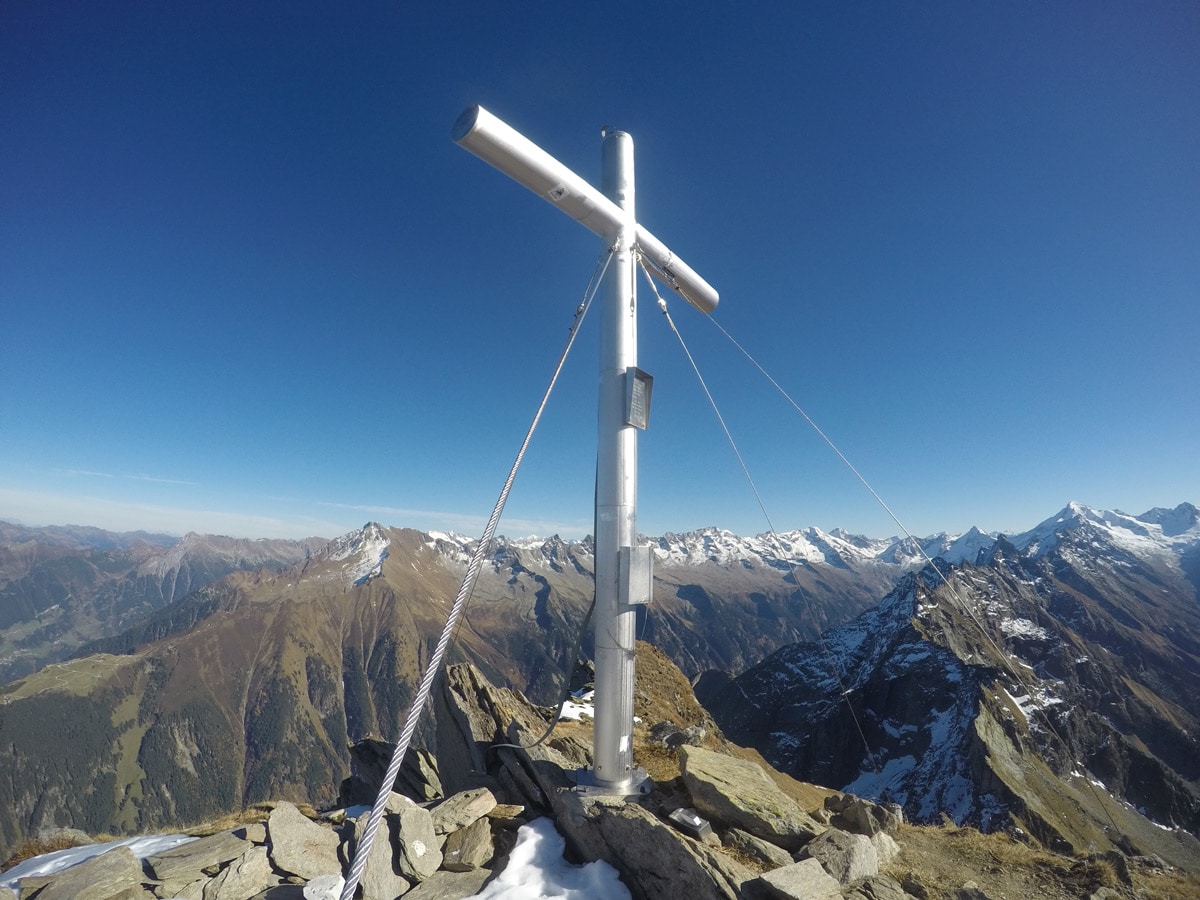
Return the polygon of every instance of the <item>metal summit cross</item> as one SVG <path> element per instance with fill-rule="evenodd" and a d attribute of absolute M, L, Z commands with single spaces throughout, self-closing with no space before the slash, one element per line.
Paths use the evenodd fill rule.
<path fill-rule="evenodd" d="M 594 614 L 595 663 L 594 788 L 607 793 L 629 794 L 633 787 L 632 735 L 637 605 L 650 601 L 652 580 L 650 547 L 637 545 L 636 510 L 637 468 L 637 430 L 646 426 L 651 380 L 637 368 L 636 287 L 635 252 L 651 263 L 651 272 L 703 313 L 711 313 L 718 303 L 718 293 L 635 219 L 633 141 L 627 133 L 606 129 L 602 139 L 602 192 L 486 110 L 476 105 L 462 113 L 451 131 L 454 141 L 598 234 L 612 252 L 609 294 L 603 304 L 600 344 L 595 556 L 596 604 Z"/>

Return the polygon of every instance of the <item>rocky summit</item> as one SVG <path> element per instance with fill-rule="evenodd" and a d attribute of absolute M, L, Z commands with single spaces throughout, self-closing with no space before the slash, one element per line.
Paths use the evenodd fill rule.
<path fill-rule="evenodd" d="M 496 541 L 449 656 L 455 666 L 420 727 L 389 807 L 389 842 L 411 826 L 423 851 L 371 861 L 372 872 L 413 883 L 480 865 L 497 830 L 437 810 L 450 797 L 470 808 L 487 790 L 499 805 L 552 816 L 578 858 L 619 859 L 629 844 L 662 847 L 660 858 L 615 865 L 637 896 L 654 896 L 648 872 L 679 872 L 678 879 L 744 897 L 823 872 L 848 896 L 891 896 L 892 883 L 864 881 L 859 863 L 833 865 L 822 854 L 852 850 L 870 859 L 862 841 L 825 832 L 897 834 L 901 854 L 880 870 L 911 895 L 990 884 L 987 860 L 1039 860 L 1055 877 L 1031 877 L 1009 897 L 1053 896 L 1053 885 L 1070 884 L 1066 897 L 1128 887 L 1161 862 L 1163 872 L 1195 867 L 1200 749 L 1193 701 L 1200 683 L 1200 517 L 1190 504 L 1135 516 L 1072 505 L 1025 534 L 882 542 L 814 530 L 745 540 L 716 529 L 656 539 L 655 593 L 639 628 L 656 645 L 639 648 L 636 755 L 656 787 L 632 805 L 572 791 L 571 772 L 588 764 L 588 728 L 563 722 L 547 742 L 527 752 L 497 744 L 526 743 L 547 726 L 544 709 L 568 677 L 588 678 L 575 656 L 592 591 L 593 551 L 589 541 Z M 368 525 L 284 565 L 230 572 L 80 653 L 0 687 L 0 734 L 9 776 L 0 780 L 0 856 L 58 826 L 119 835 L 178 829 L 269 803 L 332 811 L 371 801 L 391 751 L 380 736 L 395 734 L 476 544 L 464 538 Z M 278 858 L 268 834 L 245 864 L 245 879 L 263 868 L 305 880 Z M 790 775 L 869 802 L 867 810 L 824 806 L 832 790 L 801 787 Z M 132 536 L 108 549 L 161 554 L 150 538 Z M 344 858 L 355 828 L 323 819 Z M 920 550 L 939 557 L 933 566 L 914 562 Z M 690 678 L 714 715 L 695 703 Z M 63 541 L 97 539 L 68 529 Z M 926 861 L 952 847 L 954 860 Z M 192 535 L 190 547 L 217 545 Z M 767 780 L 794 802 L 781 803 Z"/>
<path fill-rule="evenodd" d="M 584 726 L 564 722 L 550 741 L 522 746 L 545 728 L 548 713 L 516 691 L 495 687 L 469 664 L 450 667 L 435 699 L 441 712 L 436 755 L 410 761 L 406 791 L 389 791 L 380 828 L 363 865 L 358 895 L 367 900 L 463 900 L 502 876 L 526 826 L 552 820 L 578 862 L 602 861 L 616 870 L 633 900 L 688 897 L 697 900 L 905 900 L 938 897 L 1026 900 L 1069 897 L 1114 898 L 1171 877 L 1164 863 L 1121 855 L 1068 859 L 1036 856 L 1007 872 L 992 866 L 946 874 L 944 865 L 928 866 L 903 845 L 918 834 L 893 808 L 793 781 L 727 742 L 716 729 L 693 730 L 674 753 L 655 753 L 647 742 L 654 727 L 640 722 L 635 739 L 639 752 L 659 773 L 628 799 L 578 789 L 577 769 L 589 765 Z M 139 858 L 126 846 L 96 847 L 93 857 L 55 874 L 15 877 L 21 899 L 146 900 L 336 900 L 353 861 L 363 846 L 365 813 L 335 807 L 320 815 L 283 801 L 257 806 L 231 827 L 208 827 L 190 840 Z M 640 713 L 677 709 L 673 727 L 694 728 L 696 705 L 678 671 L 643 647 L 654 683 L 639 679 Z M 429 781 L 412 791 L 414 772 L 432 770 L 447 791 L 427 800 Z"/>

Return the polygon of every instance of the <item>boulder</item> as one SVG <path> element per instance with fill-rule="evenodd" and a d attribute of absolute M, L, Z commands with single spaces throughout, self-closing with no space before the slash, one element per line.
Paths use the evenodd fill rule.
<path fill-rule="evenodd" d="M 199 880 L 208 880 L 204 870 L 212 871 L 242 856 L 251 845 L 231 832 L 222 832 L 180 845 L 145 859 L 145 865 L 160 883 L 158 893 L 166 897 L 182 895 Z"/>
<path fill-rule="evenodd" d="M 844 900 L 911 900 L 911 896 L 907 894 L 898 882 L 886 876 L 876 876 L 867 879 L 850 891 L 844 894 Z"/>
<path fill-rule="evenodd" d="M 757 764 L 704 749 L 685 745 L 680 750 L 680 762 L 685 784 L 695 807 L 702 816 L 726 827 L 735 827 L 794 852 L 825 829 L 803 810 L 773 782 Z"/>
<path fill-rule="evenodd" d="M 424 881 L 441 867 L 443 859 L 441 850 L 442 840 L 434 831 L 432 816 L 428 810 L 417 805 L 408 798 L 393 792 L 388 801 L 388 817 L 396 822 L 396 863 L 401 874 L 412 881 Z"/>
<path fill-rule="evenodd" d="M 800 859 L 816 859 L 830 875 L 843 885 L 878 874 L 878 855 L 871 839 L 861 834 L 854 834 L 831 828 L 807 844 L 800 852 Z"/>
<path fill-rule="evenodd" d="M 266 847 L 262 846 L 247 845 L 247 849 L 241 857 L 219 872 L 203 890 L 204 900 L 243 900 L 264 889 L 279 884 L 280 880 L 272 868 Z"/>
<path fill-rule="evenodd" d="M 270 844 L 270 858 L 279 870 L 308 881 L 321 875 L 341 874 L 341 864 L 338 857 L 339 838 L 333 830 L 309 820 L 293 804 L 281 801 L 273 809 L 267 821 L 267 831 Z"/>
<path fill-rule="evenodd" d="M 410 882 L 401 871 L 398 864 L 396 849 L 398 842 L 399 822 L 397 816 L 385 814 L 376 831 L 360 880 L 360 885 L 364 900 L 391 900 L 409 890 Z M 364 815 L 357 820 L 355 832 L 355 845 L 360 847 L 369 816 Z"/>
<path fill-rule="evenodd" d="M 479 819 L 490 814 L 498 805 L 493 793 L 488 788 L 477 788 L 455 794 L 431 809 L 434 830 L 438 834 L 446 834 L 467 827 Z"/>
<path fill-rule="evenodd" d="M 364 739 L 353 744 L 349 749 L 351 775 L 342 782 L 339 792 L 338 802 L 343 807 L 355 805 L 373 805 L 380 790 L 395 750 L 395 744 L 375 739 Z M 442 796 L 443 791 L 436 759 L 428 750 L 409 747 L 391 789 L 419 802 L 428 802 Z"/>
<path fill-rule="evenodd" d="M 889 807 L 873 803 L 851 794 L 836 794 L 826 798 L 824 804 L 825 809 L 829 815 L 829 824 L 843 831 L 870 836 L 882 831 L 894 835 L 902 822 L 902 816 L 898 807 Z"/>
<path fill-rule="evenodd" d="M 652 744 L 660 746 L 673 752 L 683 745 L 699 746 L 707 735 L 706 729 L 695 725 L 683 728 L 669 721 L 661 721 L 650 727 L 648 734 L 648 741 Z"/>
<path fill-rule="evenodd" d="M 439 691 L 435 695 L 437 755 L 445 789 L 449 795 L 473 788 L 489 787 L 499 801 L 545 810 L 549 808 L 548 792 L 567 785 L 562 773 L 585 767 L 591 762 L 587 748 L 573 741 L 556 738 L 523 750 L 501 745 L 530 745 L 546 730 L 547 716 L 518 692 L 492 686 L 472 664 L 461 664 L 448 667 Z"/>
<path fill-rule="evenodd" d="M 887 865 L 899 855 L 902 847 L 886 832 L 879 832 L 869 838 L 875 848 L 878 859 L 878 864 L 881 868 Z"/>
<path fill-rule="evenodd" d="M 766 873 L 753 883 L 759 888 L 759 893 L 772 900 L 839 900 L 842 896 L 840 884 L 828 874 L 816 859 L 807 859 Z"/>
<path fill-rule="evenodd" d="M 635 898 L 673 900 L 683 897 L 693 900 L 732 900 L 741 896 L 742 885 L 755 878 L 751 870 L 709 846 L 680 834 L 637 803 L 618 797 L 572 792 L 555 794 L 558 829 L 587 861 L 602 860 L 614 867 Z"/>
<path fill-rule="evenodd" d="M 344 879 L 339 875 L 323 875 L 309 881 L 303 887 L 303 900 L 339 900 L 344 886 Z"/>
<path fill-rule="evenodd" d="M 54 875 L 44 878 L 22 878 L 19 883 L 22 897 L 36 896 L 48 900 L 77 900 L 84 897 L 94 900 L 153 900 L 154 895 L 143 886 L 146 879 L 140 862 L 128 847 L 119 846 Z"/>
<path fill-rule="evenodd" d="M 450 834 L 447 838 L 443 851 L 442 867 L 448 871 L 457 872 L 469 871 L 481 868 L 492 860 L 494 853 L 494 843 L 488 818 L 479 818 L 469 825 Z"/>
<path fill-rule="evenodd" d="M 794 860 L 785 850 L 769 842 L 736 828 L 730 828 L 722 836 L 723 845 L 754 860 L 765 868 L 770 869 L 792 864 Z"/>

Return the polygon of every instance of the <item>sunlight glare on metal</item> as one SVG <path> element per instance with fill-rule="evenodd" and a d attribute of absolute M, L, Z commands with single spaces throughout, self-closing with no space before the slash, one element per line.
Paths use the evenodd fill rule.
<path fill-rule="evenodd" d="M 623 215 L 617 204 L 548 153 L 478 104 L 460 114 L 452 130 L 453 141 L 527 188 L 608 241 L 614 240 L 623 224 Z M 641 224 L 635 226 L 635 242 L 639 250 L 652 263 L 651 272 L 694 307 L 707 314 L 714 311 L 719 301 L 719 294 L 713 287 Z"/>

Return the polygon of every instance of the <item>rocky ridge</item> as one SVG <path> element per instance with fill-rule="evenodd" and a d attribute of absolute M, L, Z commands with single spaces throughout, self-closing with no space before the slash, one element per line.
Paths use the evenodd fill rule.
<path fill-rule="evenodd" d="M 714 715 L 733 739 L 755 747 L 784 772 L 873 798 L 890 797 L 916 822 L 936 822 L 942 815 L 986 829 L 1015 829 L 1064 850 L 1108 850 L 1123 843 L 1183 865 L 1200 858 L 1200 724 L 1191 701 L 1200 685 L 1200 611 L 1193 559 L 1200 546 L 1200 515 L 1186 503 L 1173 511 L 1153 510 L 1139 518 L 1073 506 L 1012 542 L 1000 537 L 978 564 L 942 565 L 905 578 L 879 606 L 824 636 L 821 644 L 797 644 L 782 649 L 709 696 Z"/>
<path fill-rule="evenodd" d="M 634 900 L 687 897 L 735 900 L 904 900 L 942 896 L 965 900 L 1127 896 L 1136 874 L 1159 864 L 1116 855 L 1060 861 L 1060 870 L 1013 894 L 1013 874 L 989 870 L 948 889 L 926 883 L 896 840 L 909 833 L 895 810 L 846 794 L 799 785 L 727 744 L 717 730 L 694 724 L 706 720 L 677 670 L 643 645 L 648 678 L 638 678 L 639 710 L 644 713 L 675 709 L 674 720 L 639 726 L 639 751 L 650 762 L 674 761 L 657 779 L 627 800 L 577 791 L 573 774 L 590 761 L 581 733 L 569 731 L 528 750 L 515 746 L 543 729 L 548 714 L 516 692 L 491 685 L 469 664 L 450 667 L 438 693 L 440 766 L 431 767 L 432 756 L 407 761 L 402 793 L 392 792 L 361 882 L 363 900 L 458 900 L 472 896 L 501 874 L 525 824 L 550 817 L 581 862 L 601 860 L 616 869 Z M 339 807 L 320 815 L 302 814 L 295 804 L 278 802 L 262 817 L 138 859 L 125 847 L 117 847 L 54 875 L 22 878 L 18 883 L 22 898 L 110 900 L 333 900 L 338 896 L 365 822 Z M 369 778 L 370 766 L 359 773 L 361 790 Z"/>
<path fill-rule="evenodd" d="M 180 539 L 140 532 L 118 533 L 77 526 L 30 528 L 0 522 L 0 683 L 10 681 L 67 658 L 92 641 L 115 635 L 152 613 L 159 611 L 236 571 L 280 570 L 303 561 L 324 545 L 325 541 L 249 540 L 191 533 Z"/>

